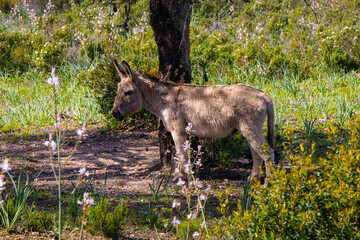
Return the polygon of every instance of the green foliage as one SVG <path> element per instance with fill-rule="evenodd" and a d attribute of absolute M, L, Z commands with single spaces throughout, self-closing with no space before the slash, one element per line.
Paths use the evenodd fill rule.
<path fill-rule="evenodd" d="M 52 230 L 52 229 L 55 225 L 55 216 L 53 213 L 49 213 L 45 211 L 41 211 L 37 210 L 35 206 L 33 205 L 29 207 L 28 208 L 25 215 L 25 217 L 24 227 L 27 231 L 34 232 L 44 232 Z"/>
<path fill-rule="evenodd" d="M 52 91 L 51 86 L 45 82 L 50 75 L 50 71 L 44 72 L 39 72 L 34 69 L 22 75 L 14 75 L 8 74 L 0 75 L 1 98 L 3 105 L 0 109 L 0 113 L 2 117 L 0 120 L 0 127 L 3 131 L 23 129 L 31 128 L 31 126 L 37 125 L 38 127 L 47 126 L 54 124 L 53 112 L 54 106 L 53 101 L 49 101 L 52 96 Z M 72 114 L 74 119 L 81 122 L 85 122 L 91 119 L 101 119 L 101 115 L 98 111 L 98 105 L 92 95 L 92 90 L 88 87 L 82 84 L 77 76 L 78 68 L 83 68 L 72 65 L 68 65 L 59 72 L 60 87 L 57 96 L 59 100 L 58 110 L 62 112 L 66 111 L 67 106 L 71 107 Z"/>
<path fill-rule="evenodd" d="M 307 89 L 302 82 L 310 81 L 314 85 L 320 85 L 320 80 L 335 72 L 337 76 L 359 70 L 360 55 L 358 21 L 354 21 L 360 13 L 357 3 L 351 0 L 342 1 L 335 6 L 323 1 L 311 2 L 309 7 L 302 1 L 248 1 L 202 0 L 195 4 L 192 13 L 190 36 L 191 42 L 191 58 L 194 83 L 202 83 L 201 78 L 209 80 L 206 84 L 224 84 L 247 83 L 265 90 L 277 88 L 272 97 L 278 98 L 277 106 L 279 113 L 289 105 L 281 96 L 283 88 L 289 93 L 288 98 L 297 98 L 303 90 Z M 64 69 L 72 71 L 70 80 L 89 90 L 78 94 L 96 100 L 102 114 L 108 118 L 108 127 L 154 127 L 156 123 L 155 117 L 144 110 L 121 123 L 116 123 L 110 114 L 119 79 L 112 65 L 113 58 L 127 60 L 134 69 L 146 71 L 157 74 L 158 70 L 157 49 L 148 20 L 148 2 L 144 0 L 132 2 L 130 16 L 124 13 L 126 2 L 105 1 L 107 2 L 79 1 L 74 4 L 66 0 L 54 1 L 55 6 L 42 1 L 35 1 L 36 8 L 27 4 L 17 3 L 10 13 L 0 13 L 0 57 L 7 61 L 0 61 L 0 69 L 5 83 L 15 72 L 20 79 L 25 71 L 40 72 L 37 77 L 47 76 L 52 66 L 56 66 L 65 73 Z M 30 119 L 23 114 L 36 109 L 43 124 L 49 124 L 39 109 L 40 103 L 34 106 L 32 101 L 24 101 L 27 105 L 21 113 L 20 105 L 6 108 L 1 112 L 5 117 L 0 123 L 6 130 L 13 129 L 20 123 L 24 126 L 31 124 L 38 124 L 35 116 Z M 327 118 L 331 118 L 335 110 L 332 99 L 324 111 Z M 338 91 L 324 84 L 320 98 L 324 99 L 326 91 Z M 87 100 L 87 107 L 97 110 L 96 104 Z M 224 153 L 224 162 L 233 157 L 228 153 Z M 128 28 L 122 27 L 128 16 Z M 343 124 L 346 117 L 339 116 L 339 120 Z M 29 84 L 34 75 L 23 83 Z M 276 114 L 279 123 L 285 122 Z M 267 87 L 268 82 L 279 82 Z M 85 110 L 79 109 L 78 117 Z M 91 114 L 99 119 L 101 115 Z M 298 122 L 303 122 L 299 117 Z"/>
<path fill-rule="evenodd" d="M 246 66 L 260 62 L 268 66 L 268 73 L 272 75 L 282 73 L 284 69 L 289 69 L 296 75 L 310 76 L 318 73 L 317 67 L 319 66 L 323 69 L 344 69 L 348 71 L 359 68 L 360 57 L 359 46 L 355 43 L 359 33 L 357 24 L 351 16 L 359 16 L 360 10 L 354 7 L 353 1 L 348 0 L 334 6 L 324 1 L 310 2 L 310 7 L 306 5 L 305 1 L 266 1 L 262 2 L 256 1 L 237 2 L 219 1 L 214 2 L 205 0 L 194 6 L 191 33 L 192 45 L 191 56 L 195 66 L 200 65 L 202 61 L 208 61 L 210 68 L 226 65 Z M 351 15 L 345 16 L 339 12 L 346 12 Z"/>
<path fill-rule="evenodd" d="M 0 32 L 0 53 L 1 59 L 7 59 L 7 61 L 0 61 L 0 69 L 20 69 L 20 71 L 24 71 L 24 70 L 28 69 L 31 63 L 33 51 L 32 44 L 29 44 L 30 39 L 33 38 L 32 40 L 39 41 L 37 37 L 30 34 L 25 34 L 18 32 Z"/>
<path fill-rule="evenodd" d="M 251 158 L 251 152 L 244 137 L 240 133 L 236 133 L 226 138 L 216 139 L 204 139 L 201 144 L 204 146 L 203 165 L 207 167 L 220 166 L 224 168 L 230 169 L 236 165 L 236 159 L 239 159 L 245 156 L 247 158 Z"/>
<path fill-rule="evenodd" d="M 15 4 L 16 1 L 14 0 L 0 0 L 0 11 L 6 12 L 10 12 L 11 8 L 13 8 Z"/>
<path fill-rule="evenodd" d="M 226 216 L 228 214 L 229 208 L 229 194 L 231 191 L 230 189 L 226 188 L 223 192 L 219 190 L 217 193 L 218 198 L 220 202 L 219 207 L 218 205 L 217 209 L 223 216 Z"/>
<path fill-rule="evenodd" d="M 184 219 L 186 220 L 183 220 L 179 226 L 178 225 L 177 233 L 181 240 L 182 239 L 192 239 L 193 234 L 200 229 L 201 219 L 197 219 L 192 221 L 187 220 L 189 219 Z"/>
<path fill-rule="evenodd" d="M 172 208 L 160 207 L 154 207 L 156 208 L 149 209 L 147 208 L 132 214 L 136 219 L 135 221 L 137 226 L 147 229 L 153 229 L 171 231 L 169 230 L 173 229 L 171 222 L 172 220 L 173 209 Z"/>
<path fill-rule="evenodd" d="M 113 239 L 118 239 L 122 237 L 125 226 L 125 221 L 127 214 L 128 208 L 125 202 L 121 201 L 113 211 L 110 211 L 110 205 L 108 201 L 104 198 L 95 206 L 90 208 L 87 214 L 87 223 L 86 228 L 90 233 L 95 234 L 102 234 Z"/>
<path fill-rule="evenodd" d="M 9 172 L 7 172 L 12 184 L 12 190 L 6 190 L 7 192 L 5 196 L 4 201 L 1 205 L 0 211 L 0 215 L 1 225 L 6 229 L 4 230 L 9 231 L 15 227 L 19 222 L 26 209 L 26 201 L 33 191 L 33 183 L 30 183 L 28 175 L 25 172 L 26 179 L 23 179 L 23 173 L 21 170 L 16 181 Z"/>
<path fill-rule="evenodd" d="M 168 176 L 164 175 L 162 171 L 161 170 L 157 178 L 155 178 L 155 173 L 153 174 L 152 183 L 153 184 L 149 184 L 150 189 L 151 191 L 151 195 L 152 195 L 150 200 L 154 202 L 157 202 L 162 197 L 164 192 L 168 195 L 167 191 L 170 186 L 170 180 L 172 176 L 171 173 Z"/>
<path fill-rule="evenodd" d="M 233 238 L 252 239 L 358 239 L 360 235 L 358 230 L 360 211 L 359 205 L 360 187 L 359 137 L 360 133 L 359 129 L 360 117 L 356 116 L 348 125 L 349 137 L 347 145 L 333 145 L 327 152 L 327 158 L 314 158 L 314 143 L 309 149 L 305 149 L 303 144 L 300 145 L 300 150 L 298 154 L 290 152 L 289 160 L 292 167 L 288 171 L 281 167 L 273 172 L 273 177 L 265 187 L 258 181 L 253 185 L 251 194 L 254 199 L 254 204 L 251 210 L 243 210 L 241 204 L 230 218 L 223 218 L 218 226 L 213 225 L 213 236 L 233 236 Z M 336 127 L 332 126 L 327 129 L 327 135 L 333 143 L 338 137 Z M 291 148 L 290 141 L 287 149 Z"/>
<path fill-rule="evenodd" d="M 114 120 L 111 114 L 113 103 L 117 94 L 117 88 L 120 78 L 114 67 L 112 63 L 113 59 L 107 59 L 100 62 L 95 66 L 90 67 L 89 71 L 83 71 L 79 73 L 79 77 L 90 86 L 93 90 L 98 103 L 100 108 L 99 111 L 102 114 L 109 120 L 108 122 L 112 127 L 117 126 L 121 126 L 129 128 L 133 127 L 138 128 L 140 127 L 145 128 L 150 127 L 154 127 L 157 121 L 155 116 L 144 109 L 142 109 L 134 115 L 119 123 Z"/>

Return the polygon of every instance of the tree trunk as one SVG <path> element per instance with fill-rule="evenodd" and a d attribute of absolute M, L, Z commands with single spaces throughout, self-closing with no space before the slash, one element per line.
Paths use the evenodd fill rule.
<path fill-rule="evenodd" d="M 191 82 L 190 44 L 189 34 L 190 24 L 190 20 L 192 0 L 150 0 L 150 24 L 153 30 L 156 43 L 158 47 L 159 61 L 159 73 L 161 77 L 174 82 L 187 83 Z M 160 119 L 158 128 L 159 132 L 160 154 L 160 160 L 165 167 L 172 167 L 174 163 L 172 161 L 175 151 L 171 135 L 165 128 L 161 120 Z"/>

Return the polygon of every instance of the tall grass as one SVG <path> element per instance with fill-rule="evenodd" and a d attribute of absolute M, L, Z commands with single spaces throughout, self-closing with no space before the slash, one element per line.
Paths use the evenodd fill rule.
<path fill-rule="evenodd" d="M 359 99 L 360 80 L 355 72 L 338 72 L 322 73 L 322 75 L 301 80 L 289 73 L 280 78 L 272 76 L 253 75 L 257 68 L 249 66 L 247 70 L 240 68 L 227 69 L 225 74 L 222 70 L 208 73 L 208 85 L 223 84 L 247 84 L 264 91 L 273 99 L 275 107 L 276 124 L 283 126 L 296 125 L 302 129 L 304 117 L 311 118 L 311 123 L 317 125 L 315 119 L 335 120 L 342 125 L 356 112 L 360 110 Z M 194 83 L 200 84 L 201 77 L 195 78 Z M 202 73 L 195 72 L 195 76 Z"/>
<path fill-rule="evenodd" d="M 5 72 L 0 73 L 0 79 L 1 99 L 2 103 L 0 107 L 0 129 L 4 131 L 23 129 L 27 129 L 35 126 L 41 127 L 53 124 L 54 105 L 52 99 L 52 89 L 46 82 L 47 77 L 46 73 L 33 69 L 25 74 L 12 76 Z M 75 120 L 82 122 L 86 122 L 90 120 L 98 120 L 102 119 L 102 115 L 98 111 L 98 105 L 95 99 L 91 88 L 81 83 L 77 76 L 78 69 L 71 65 L 67 65 L 64 69 L 59 71 L 59 77 L 62 81 L 58 91 L 59 111 L 64 111 L 68 105 L 72 107 L 72 113 Z"/>
<path fill-rule="evenodd" d="M 261 75 L 253 76 L 255 70 L 250 67 L 246 73 L 242 68 L 229 69 L 225 72 L 221 70 L 208 73 L 209 81 L 205 84 L 233 84 L 242 83 L 250 85 L 265 91 L 274 100 L 276 112 L 276 123 L 285 126 L 297 122 L 299 126 L 303 124 L 303 115 L 312 116 L 316 119 L 334 119 L 342 125 L 356 112 L 360 110 L 359 103 L 360 96 L 358 92 L 360 88 L 360 81 L 355 72 L 343 73 L 324 73 L 317 78 L 309 78 L 302 80 L 297 80 L 290 75 L 279 78 Z M 33 69 L 23 75 L 17 74 L 11 75 L 5 72 L 0 73 L 0 87 L 2 104 L 0 108 L 0 129 L 4 131 L 46 126 L 52 124 L 52 115 L 54 106 L 51 100 L 52 90 L 46 83 L 46 73 Z M 60 70 L 58 75 L 61 80 L 61 84 L 58 91 L 59 111 L 64 111 L 69 104 L 72 109 L 73 117 L 80 122 L 86 122 L 90 120 L 100 121 L 104 118 L 99 112 L 99 107 L 91 87 L 82 83 L 78 76 L 79 71 L 84 71 L 89 65 L 75 65 L 67 62 Z M 200 73 L 194 71 L 194 83 L 200 83 L 201 79 L 195 76 Z"/>

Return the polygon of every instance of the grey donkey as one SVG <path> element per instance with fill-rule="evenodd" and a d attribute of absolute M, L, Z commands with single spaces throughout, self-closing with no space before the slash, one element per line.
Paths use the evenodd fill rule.
<path fill-rule="evenodd" d="M 251 151 L 253 159 L 252 171 L 249 179 L 261 177 L 260 167 L 265 160 L 266 176 L 271 177 L 268 161 L 274 164 L 274 149 L 275 145 L 274 128 L 274 112 L 273 103 L 269 96 L 262 91 L 243 84 L 229 85 L 204 86 L 187 84 L 178 84 L 160 79 L 147 73 L 137 72 L 131 69 L 127 62 L 123 61 L 121 65 L 114 59 L 114 64 L 121 79 L 118 85 L 118 92 L 113 107 L 112 114 L 117 120 L 121 120 L 137 112 L 142 106 L 162 120 L 166 128 L 171 134 L 175 144 L 175 148 L 179 158 L 187 160 L 187 155 L 184 148 L 184 144 L 187 139 L 186 126 L 191 123 L 194 134 L 199 137 L 222 138 L 228 136 L 236 129 L 241 132 L 246 139 Z M 267 117 L 268 143 L 264 138 L 262 128 Z M 179 163 L 175 170 L 175 176 L 181 177 L 183 173 L 183 167 Z"/>

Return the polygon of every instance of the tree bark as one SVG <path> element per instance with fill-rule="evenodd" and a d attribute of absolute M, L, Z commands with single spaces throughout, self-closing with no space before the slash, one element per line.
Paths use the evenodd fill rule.
<path fill-rule="evenodd" d="M 190 43 L 189 33 L 190 31 L 190 17 L 192 9 L 192 0 L 150 0 L 150 24 L 153 30 L 156 43 L 158 47 L 159 61 L 159 73 L 162 79 L 164 79 L 178 83 L 191 83 Z M 174 144 L 171 135 L 164 126 L 161 120 L 159 120 L 158 131 L 159 129 L 160 156 L 160 160 L 165 167 L 173 167 L 174 163 L 172 160 L 175 153 Z"/>

